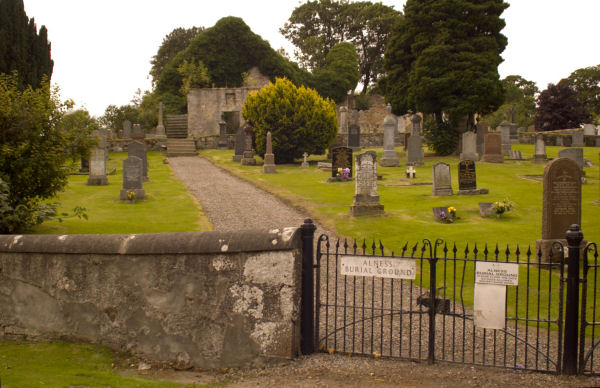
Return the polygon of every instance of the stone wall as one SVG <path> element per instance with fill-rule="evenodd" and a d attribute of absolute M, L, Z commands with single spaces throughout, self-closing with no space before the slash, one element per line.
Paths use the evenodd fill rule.
<path fill-rule="evenodd" d="M 519 132 L 519 143 L 526 144 L 535 144 L 536 138 L 537 135 L 542 134 L 546 146 L 563 146 L 567 147 L 572 145 L 572 134 L 567 131 L 569 130 L 562 130 L 560 131 L 532 132 Z M 590 147 L 600 147 L 600 136 L 584 135 L 584 145 Z"/>
<path fill-rule="evenodd" d="M 290 228 L 282 231 L 210 232 L 128 235 L 3 235 L 0 240 L 0 337 L 28 340 L 71 340 L 103 344 L 122 351 L 129 351 L 142 359 L 172 363 L 179 367 L 216 368 L 263 364 L 267 361 L 297 356 L 299 347 L 301 247 L 300 229 Z"/>

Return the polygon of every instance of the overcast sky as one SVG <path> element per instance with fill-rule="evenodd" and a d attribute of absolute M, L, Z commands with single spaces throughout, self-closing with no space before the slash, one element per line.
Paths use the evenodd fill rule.
<path fill-rule="evenodd" d="M 142 91 L 151 89 L 149 74 L 151 57 L 156 53 L 164 37 L 175 28 L 196 26 L 211 27 L 223 16 L 237 16 L 243 18 L 253 32 L 268 40 L 274 49 L 283 47 L 292 55 L 293 47 L 279 32 L 295 7 L 304 2 L 297 0 L 226 0 L 210 1 L 188 0 L 24 0 L 27 16 L 34 17 L 38 27 L 47 26 L 54 64 L 52 82 L 60 86 L 62 99 L 72 98 L 78 106 L 87 108 L 92 115 L 101 116 L 107 106 L 128 104 L 139 87 Z M 510 7 L 502 14 L 507 24 L 503 32 L 508 38 L 508 46 L 502 55 L 504 60 L 499 69 L 501 78 L 511 74 L 518 74 L 529 80 L 535 81 L 542 91 L 550 83 L 556 83 L 576 69 L 600 64 L 600 51 L 597 47 L 600 13 L 600 0 L 508 0 Z M 393 1 L 386 0 L 381 2 L 402 11 L 405 0 Z"/>

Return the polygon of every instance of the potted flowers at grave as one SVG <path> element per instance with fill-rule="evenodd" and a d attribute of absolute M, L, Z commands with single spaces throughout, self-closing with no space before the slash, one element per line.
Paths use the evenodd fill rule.
<path fill-rule="evenodd" d="M 507 199 L 506 199 L 502 201 L 497 201 L 493 203 L 492 207 L 497 218 L 500 218 L 501 215 L 511 210 L 513 206 L 513 203 Z"/>
<path fill-rule="evenodd" d="M 135 197 L 136 197 L 135 191 L 133 190 L 127 190 L 126 193 L 126 203 L 135 203 L 136 201 Z"/>
<path fill-rule="evenodd" d="M 456 208 L 452 206 L 449 207 L 441 210 L 438 215 L 438 220 L 443 223 L 452 223 L 458 218 L 456 214 Z"/>
<path fill-rule="evenodd" d="M 338 171 L 337 176 L 343 181 L 347 181 L 349 178 L 350 180 L 350 169 L 348 168 L 338 168 Z"/>

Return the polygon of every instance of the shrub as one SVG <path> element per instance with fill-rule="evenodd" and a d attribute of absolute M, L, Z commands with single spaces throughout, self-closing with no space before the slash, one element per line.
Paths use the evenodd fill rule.
<path fill-rule="evenodd" d="M 333 141 L 337 131 L 337 121 L 335 105 L 331 100 L 321 98 L 315 90 L 304 87 L 297 87 L 290 81 L 284 78 L 277 78 L 275 84 L 271 83 L 259 91 L 249 95 L 242 109 L 243 116 L 254 128 L 256 150 L 259 155 L 264 156 L 266 149 L 266 134 L 270 131 L 272 135 L 273 152 L 278 163 L 291 163 L 296 158 L 300 158 L 304 152 L 311 154 L 323 154 Z"/>
<path fill-rule="evenodd" d="M 458 142 L 458 133 L 455 128 L 450 122 L 444 121 L 439 121 L 431 116 L 425 120 L 424 127 L 424 136 L 426 144 L 438 155 L 443 156 L 452 154 L 456 149 Z"/>

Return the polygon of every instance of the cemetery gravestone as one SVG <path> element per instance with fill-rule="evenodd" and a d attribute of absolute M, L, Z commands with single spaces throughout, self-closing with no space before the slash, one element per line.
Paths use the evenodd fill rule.
<path fill-rule="evenodd" d="M 476 173 L 475 162 L 471 160 L 464 160 L 459 162 L 458 167 L 458 177 L 459 191 L 466 191 L 475 190 L 477 186 L 476 183 Z"/>
<path fill-rule="evenodd" d="M 377 157 L 375 151 L 368 151 L 356 156 L 356 168 L 355 195 L 350 210 L 352 216 L 374 215 L 383 214 L 384 206 L 379 203 L 379 197 L 377 191 Z"/>
<path fill-rule="evenodd" d="M 307 160 L 308 155 L 309 157 L 308 153 L 304 152 L 303 155 L 303 161 L 301 165 L 301 168 L 309 168 L 309 164 Z"/>
<path fill-rule="evenodd" d="M 395 150 L 395 136 L 397 129 L 397 120 L 391 112 L 391 104 L 388 103 L 387 108 L 387 114 L 383 122 L 384 134 L 384 149 L 382 154 L 382 158 L 380 162 L 381 166 L 388 167 L 398 167 L 400 163 L 399 159 Z"/>
<path fill-rule="evenodd" d="M 222 118 L 220 122 L 219 123 L 219 137 L 217 145 L 218 149 L 223 150 L 228 149 L 228 144 L 226 134 L 227 123 Z"/>
<path fill-rule="evenodd" d="M 485 218 L 495 213 L 494 209 L 493 208 L 493 202 L 480 202 L 478 204 L 480 212 L 480 216 Z"/>
<path fill-rule="evenodd" d="M 88 179 L 87 184 L 93 186 L 108 185 L 108 179 L 106 173 L 106 160 L 107 152 L 106 148 L 100 147 L 94 147 L 91 154 L 89 169 L 89 175 Z"/>
<path fill-rule="evenodd" d="M 348 147 L 336 147 L 331 150 L 332 158 L 332 167 L 331 165 L 332 178 L 337 178 L 340 168 L 343 169 L 347 168 L 351 171 L 349 177 L 352 177 L 353 169 L 352 163 L 353 159 L 353 150 Z"/>
<path fill-rule="evenodd" d="M 145 133 L 142 131 L 141 126 L 140 124 L 134 124 L 133 127 L 133 131 L 130 138 L 140 140 L 145 138 Z"/>
<path fill-rule="evenodd" d="M 158 123 L 156 129 L 156 137 L 162 137 L 162 138 L 166 137 L 165 128 L 164 124 L 163 123 L 163 114 L 164 104 L 161 102 L 159 102 L 158 107 Z"/>
<path fill-rule="evenodd" d="M 594 125 L 592 124 L 584 124 L 583 132 L 585 136 L 595 136 L 596 134 L 596 129 Z"/>
<path fill-rule="evenodd" d="M 444 217 L 448 217 L 448 210 L 449 206 L 442 206 L 438 207 L 434 207 L 432 208 L 434 219 L 437 221 L 443 221 Z"/>
<path fill-rule="evenodd" d="M 523 160 L 523 159 L 521 151 L 517 150 L 511 150 L 513 149 L 509 150 L 509 159 L 514 160 Z"/>
<path fill-rule="evenodd" d="M 356 151 L 361 149 L 360 140 L 360 126 L 356 124 L 352 124 L 348 129 L 348 147 L 349 147 Z"/>
<path fill-rule="evenodd" d="M 545 149 L 545 143 L 543 137 L 544 136 L 540 134 L 536 136 L 536 139 L 534 153 L 534 157 L 533 161 L 536 163 L 545 163 L 547 159 L 547 157 Z"/>
<path fill-rule="evenodd" d="M 232 161 L 239 162 L 242 160 L 244 151 L 245 151 L 245 140 L 246 138 L 243 127 L 239 127 L 236 133 L 234 150 L 234 154 L 232 158 Z"/>
<path fill-rule="evenodd" d="M 571 224 L 581 225 L 581 171 L 579 167 L 572 159 L 559 157 L 546 165 L 543 178 L 542 224 L 542 239 L 536 241 L 536 252 L 542 252 L 542 261 L 548 262 L 550 253 L 553 248 L 552 244 L 556 241 L 560 241 L 566 244 L 565 235 Z"/>
<path fill-rule="evenodd" d="M 130 139 L 131 137 L 131 122 L 128 120 L 124 120 L 123 123 L 123 138 L 126 139 Z"/>
<path fill-rule="evenodd" d="M 433 165 L 433 196 L 448 196 L 453 195 L 453 192 L 451 184 L 451 177 L 450 166 L 445 163 L 441 162 Z"/>
<path fill-rule="evenodd" d="M 516 124 L 512 123 L 510 125 L 510 143 L 512 144 L 519 143 L 518 128 Z"/>
<path fill-rule="evenodd" d="M 272 136 L 269 130 L 266 137 L 266 152 L 264 156 L 263 173 L 267 174 L 271 174 L 276 173 L 276 169 L 274 155 L 272 151 Z"/>
<path fill-rule="evenodd" d="M 581 171 L 583 171 L 584 166 L 583 149 L 581 148 L 566 148 L 568 149 L 563 149 L 558 152 L 558 157 L 561 158 L 568 158 L 572 160 L 576 163 L 580 170 Z"/>
<path fill-rule="evenodd" d="M 504 163 L 504 158 L 502 152 L 502 142 L 501 135 L 497 133 L 487 133 L 484 139 L 484 153 L 481 159 L 483 162 L 494 163 Z"/>
<path fill-rule="evenodd" d="M 488 132 L 488 124 L 484 122 L 478 122 L 476 126 L 477 131 L 476 136 L 477 134 L 477 146 L 476 151 L 479 156 L 483 155 L 484 151 L 484 138 L 485 136 Z"/>
<path fill-rule="evenodd" d="M 475 161 L 479 160 L 479 156 L 477 153 L 477 135 L 473 132 L 468 131 L 468 132 L 463 133 L 462 138 L 462 151 L 460 155 L 460 160 L 468 160 Z"/>
<path fill-rule="evenodd" d="M 576 130 L 572 132 L 572 141 L 571 146 L 574 147 L 583 147 L 584 145 L 584 133 L 580 130 Z"/>
<path fill-rule="evenodd" d="M 252 144 L 253 128 L 249 123 L 246 123 L 243 128 L 245 136 L 245 148 L 241 162 L 242 165 L 256 165 L 256 161 L 254 158 L 254 153 L 252 148 Z"/>
<path fill-rule="evenodd" d="M 133 141 L 128 144 L 128 156 L 134 156 L 140 158 L 142 161 L 142 179 L 145 181 L 149 181 L 148 174 L 147 153 L 145 143 L 138 141 Z"/>
<path fill-rule="evenodd" d="M 133 191 L 135 195 L 135 200 L 145 199 L 145 191 L 143 188 L 143 160 L 135 156 L 130 156 L 123 161 L 123 187 L 120 192 L 120 200 L 128 200 L 128 192 Z"/>
<path fill-rule="evenodd" d="M 419 115 L 415 114 L 411 117 L 412 125 L 411 134 L 407 141 L 407 165 L 419 166 L 424 164 L 423 161 L 424 152 L 422 148 L 422 140 L 420 135 L 421 129 L 421 119 Z"/>
<path fill-rule="evenodd" d="M 510 134 L 511 124 L 505 120 L 500 123 L 500 124 L 497 129 L 501 132 L 501 151 L 502 155 L 507 155 L 511 149 L 511 141 Z"/>
<path fill-rule="evenodd" d="M 345 106 L 341 106 L 339 110 L 339 116 L 340 118 L 339 123 L 339 127 L 338 132 L 341 133 L 346 133 L 348 128 L 348 112 L 346 107 Z"/>

